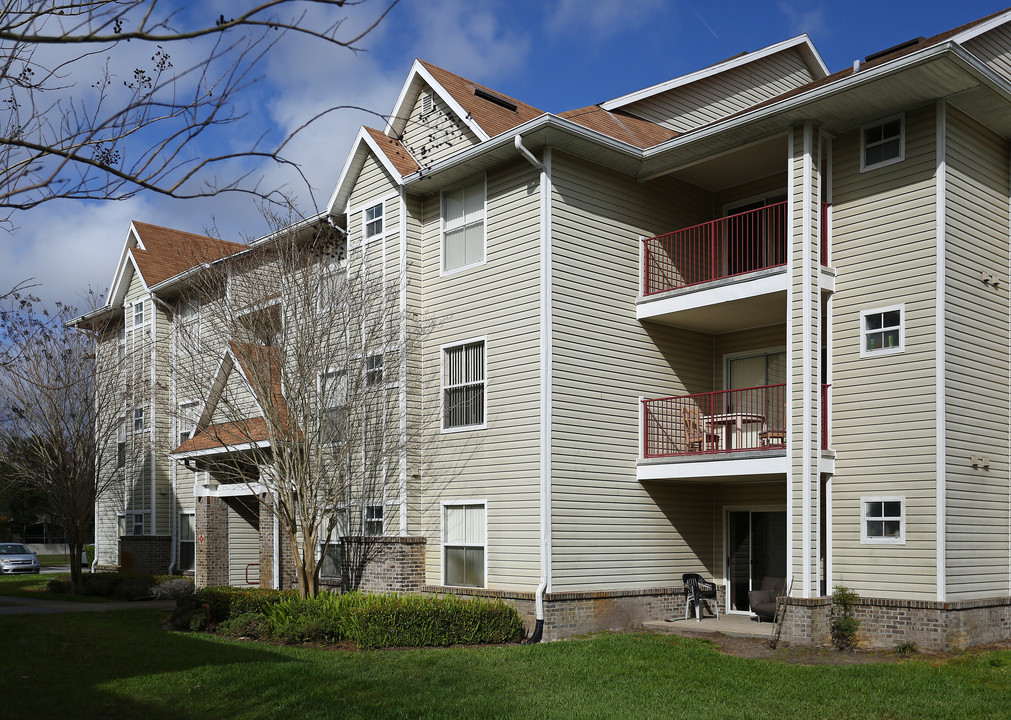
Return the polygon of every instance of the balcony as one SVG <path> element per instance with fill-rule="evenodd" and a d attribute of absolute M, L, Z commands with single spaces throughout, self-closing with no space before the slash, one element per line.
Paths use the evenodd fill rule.
<path fill-rule="evenodd" d="M 786 443 L 786 384 L 644 400 L 642 409 L 643 435 L 642 456 L 645 460 L 686 456 L 711 456 L 784 450 Z M 821 448 L 829 448 L 828 418 L 829 385 L 823 384 L 821 388 Z"/>
<path fill-rule="evenodd" d="M 787 202 L 780 202 L 643 240 L 643 298 L 713 281 L 733 278 L 755 272 L 784 266 L 787 259 Z M 827 203 L 822 203 L 822 216 L 820 240 L 820 254 L 823 266 L 828 260 Z"/>

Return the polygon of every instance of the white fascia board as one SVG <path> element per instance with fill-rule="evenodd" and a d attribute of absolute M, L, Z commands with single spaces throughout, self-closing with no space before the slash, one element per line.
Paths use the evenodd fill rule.
<path fill-rule="evenodd" d="M 357 179 L 366 158 L 366 152 L 370 149 L 383 166 L 399 185 L 403 185 L 403 176 L 399 173 L 385 154 L 364 127 L 361 127 L 352 146 L 352 150 L 348 155 L 334 190 L 328 203 L 326 212 L 331 215 L 344 214 L 353 184 Z"/>
<path fill-rule="evenodd" d="M 546 128 L 553 128 L 592 141 L 640 161 L 644 158 L 640 148 L 587 128 L 572 121 L 549 113 L 545 113 L 496 136 L 490 140 L 473 146 L 434 165 L 405 177 L 404 184 L 409 185 L 419 180 L 426 179 L 452 167 L 469 162 L 486 153 L 500 148 L 504 145 L 514 146 L 514 138 Z"/>
<path fill-rule="evenodd" d="M 489 139 L 488 135 L 451 95 L 416 58 L 385 129 L 386 135 L 398 136 L 402 133 L 408 119 L 410 107 L 416 102 L 420 86 L 419 79 L 428 84 L 471 131 L 482 141 Z"/>
<path fill-rule="evenodd" d="M 270 442 L 264 439 L 263 441 L 240 443 L 233 445 L 222 445 L 212 448 L 191 451 L 179 453 L 170 453 L 167 457 L 171 460 L 176 461 L 218 455 L 222 455 L 254 449 L 270 448 Z"/>
<path fill-rule="evenodd" d="M 786 291 L 789 286 L 789 278 L 785 270 L 761 278 L 724 285 L 713 288 L 698 289 L 668 297 L 655 297 L 639 298 L 636 307 L 636 319 L 647 320 L 658 316 L 692 310 Z"/>
<path fill-rule="evenodd" d="M 118 304 L 122 302 L 122 297 L 120 293 L 120 288 L 128 263 L 133 263 L 135 272 L 140 274 L 135 261 L 130 253 L 134 246 L 146 249 L 132 221 L 131 222 L 112 281 L 109 286 L 110 290 L 106 298 L 106 305 Z"/>
<path fill-rule="evenodd" d="M 728 60 L 641 90 L 602 103 L 601 108 L 611 111 L 673 89 L 711 77 L 793 48 L 797 48 L 811 70 L 815 80 L 819 80 L 829 74 L 828 69 L 806 33 L 788 40 Z"/>
<path fill-rule="evenodd" d="M 194 434 L 201 432 L 209 425 L 214 410 L 227 382 L 227 378 L 233 366 L 237 363 L 230 349 L 226 347 L 226 351 L 213 376 L 208 393 L 200 412 Z"/>
<path fill-rule="evenodd" d="M 950 38 L 949 41 L 961 44 L 975 38 L 1008 22 L 1011 18 L 1011 10 L 1007 10 L 985 22 L 968 29 Z"/>
<path fill-rule="evenodd" d="M 703 479 L 710 478 L 731 477 L 735 478 L 762 475 L 784 475 L 788 469 L 788 463 L 785 454 L 776 457 L 708 460 L 695 462 L 687 461 L 664 463 L 639 464 L 636 468 L 637 481 Z"/>
<path fill-rule="evenodd" d="M 830 83 L 772 103 L 668 140 L 644 151 L 644 159 L 648 159 L 730 130 L 849 90 L 855 87 L 936 59 L 946 54 L 959 61 L 995 91 L 1002 92 L 1011 100 L 1011 84 L 959 45 L 948 41 L 925 49 L 869 69 L 863 70 Z M 639 179 L 644 181 L 656 176 L 646 176 Z M 661 175 L 670 172 L 666 170 Z"/>

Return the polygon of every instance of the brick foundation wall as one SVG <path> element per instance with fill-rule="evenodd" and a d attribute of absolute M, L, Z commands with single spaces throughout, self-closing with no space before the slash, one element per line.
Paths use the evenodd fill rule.
<path fill-rule="evenodd" d="M 229 576 L 228 559 L 228 519 L 227 506 L 221 498 L 213 497 L 196 497 L 195 525 L 196 539 L 194 580 L 196 587 L 228 585 Z"/>
<path fill-rule="evenodd" d="M 406 537 L 342 537 L 342 556 L 344 563 L 343 574 L 347 577 L 360 574 L 359 589 L 366 592 L 416 592 L 424 585 L 426 538 L 410 536 Z M 355 566 L 360 563 L 364 565 L 360 568 Z"/>
<path fill-rule="evenodd" d="M 1011 640 L 1011 596 L 986 599 L 943 603 L 934 601 L 901 600 L 878 598 L 861 598 L 853 614 L 861 623 L 857 637 L 859 646 L 871 648 L 893 648 L 904 643 L 914 643 L 920 650 L 933 651 L 961 650 L 969 647 Z M 829 597 L 808 599 L 793 598 L 789 600 L 783 620 L 781 639 L 784 643 L 821 646 L 831 644 L 832 605 Z"/>
<path fill-rule="evenodd" d="M 259 506 L 259 561 L 260 565 L 259 588 L 273 588 L 274 525 L 275 518 L 268 504 L 261 499 Z M 280 552 L 279 573 L 281 580 L 280 589 L 289 589 L 298 587 L 294 567 L 294 558 L 292 546 L 283 529 L 280 534 Z"/>
<path fill-rule="evenodd" d="M 646 622 L 685 617 L 686 597 L 682 586 L 645 589 L 585 592 L 549 593 L 544 595 L 544 615 L 543 640 L 554 640 L 585 633 L 641 627 Z M 421 592 L 434 595 L 452 594 L 468 598 L 498 598 L 514 606 L 523 618 L 525 631 L 528 636 L 535 627 L 535 593 L 434 586 L 421 587 Z M 718 602 L 721 607 L 725 606 L 724 587 L 717 586 Z M 703 608 L 707 615 L 712 612 L 712 601 L 706 601 Z"/>
<path fill-rule="evenodd" d="M 167 574 L 171 560 L 172 537 L 168 535 L 153 535 L 151 536 L 120 536 L 120 568 L 123 572 L 143 574 Z"/>

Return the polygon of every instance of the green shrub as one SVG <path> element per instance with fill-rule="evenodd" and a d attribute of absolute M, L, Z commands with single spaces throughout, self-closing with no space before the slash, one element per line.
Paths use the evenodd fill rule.
<path fill-rule="evenodd" d="M 324 594 L 312 599 L 287 598 L 264 609 L 273 637 L 286 642 L 332 642 L 347 640 L 364 649 L 406 646 L 418 647 L 511 642 L 519 639 L 523 623 L 515 609 L 501 601 L 461 600 L 455 596 L 441 597 L 424 597 L 412 595 L 372 595 L 356 593 L 348 593 L 340 595 Z"/>
<path fill-rule="evenodd" d="M 81 594 L 92 596 L 111 598 L 119 600 L 131 600 L 149 595 L 151 588 L 156 584 L 156 577 L 149 575 L 139 575 L 116 573 L 83 574 L 82 579 Z"/>
<path fill-rule="evenodd" d="M 853 612 L 859 600 L 859 596 L 851 590 L 843 586 L 836 586 L 832 595 L 833 607 L 833 618 L 831 626 L 831 634 L 833 643 L 841 650 L 848 650 L 853 648 L 856 643 L 857 633 L 860 626 L 860 621 L 853 617 Z"/>
<path fill-rule="evenodd" d="M 89 569 L 94 562 L 95 558 L 95 545 L 91 544 L 83 546 L 85 551 L 87 560 L 86 561 Z"/>
<path fill-rule="evenodd" d="M 47 582 L 47 592 L 54 594 L 69 594 L 71 591 L 71 582 L 67 580 L 52 579 Z"/>
<path fill-rule="evenodd" d="M 269 637 L 271 631 L 267 620 L 262 613 L 248 612 L 222 622 L 217 628 L 217 632 L 225 636 L 238 638 L 245 637 L 256 639 L 261 639 Z"/>
<path fill-rule="evenodd" d="M 191 597 L 195 592 L 193 580 L 191 578 L 179 577 L 169 577 L 161 579 L 151 588 L 150 593 L 155 599 L 173 599 L 177 600 L 180 598 Z"/>
<path fill-rule="evenodd" d="M 898 644 L 895 648 L 895 652 L 900 655 L 912 655 L 918 653 L 918 649 L 915 642 L 908 641 Z"/>
<path fill-rule="evenodd" d="M 264 608 L 277 602 L 284 598 L 297 598 L 297 592 L 293 590 L 278 590 L 254 588 L 237 588 L 225 586 L 203 587 L 192 595 L 192 602 L 200 606 L 206 604 L 210 606 L 211 622 L 216 625 L 225 620 L 250 612 L 263 613 Z M 186 597 L 179 600 L 190 602 Z"/>

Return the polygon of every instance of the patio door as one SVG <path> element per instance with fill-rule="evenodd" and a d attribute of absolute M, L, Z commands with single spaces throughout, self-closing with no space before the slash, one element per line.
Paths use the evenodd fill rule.
<path fill-rule="evenodd" d="M 724 273 L 729 276 L 745 273 L 783 263 L 785 259 L 780 238 L 785 231 L 786 207 L 775 208 L 771 211 L 761 211 L 764 207 L 786 201 L 785 194 L 754 199 L 746 203 L 725 207 L 724 229 L 723 234 L 725 264 Z"/>
<path fill-rule="evenodd" d="M 786 578 L 786 511 L 727 510 L 726 515 L 726 583 L 727 612 L 750 613 L 748 594 L 750 590 L 760 588 L 765 577 Z"/>

